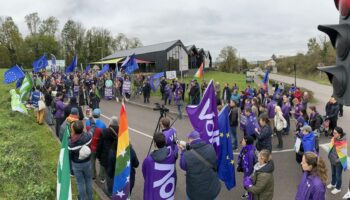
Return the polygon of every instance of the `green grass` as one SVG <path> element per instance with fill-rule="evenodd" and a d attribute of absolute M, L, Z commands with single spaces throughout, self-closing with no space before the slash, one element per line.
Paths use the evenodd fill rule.
<path fill-rule="evenodd" d="M 28 115 L 11 111 L 9 90 L 15 88 L 15 84 L 11 84 L 7 85 L 3 84 L 3 74 L 5 70 L 1 68 L 0 73 L 0 161 L 0 199 L 19 199 L 34 200 L 39 199 L 43 200 L 48 199 L 55 199 L 56 195 L 56 174 L 57 162 L 59 154 L 59 143 L 53 136 L 50 129 L 44 125 L 40 126 L 35 123 L 35 119 L 31 110 Z M 73 191 L 73 198 L 76 199 L 77 195 L 74 178 L 72 179 Z M 99 199 L 95 194 L 94 199 Z"/>
<path fill-rule="evenodd" d="M 321 72 L 317 72 L 313 74 L 309 74 L 297 73 L 297 78 L 305 79 L 308 80 L 313 81 L 320 84 L 325 85 L 331 86 L 329 85 L 331 85 L 326 74 Z M 279 74 L 287 76 L 294 77 L 294 72 L 289 74 L 287 73 L 279 72 Z"/>

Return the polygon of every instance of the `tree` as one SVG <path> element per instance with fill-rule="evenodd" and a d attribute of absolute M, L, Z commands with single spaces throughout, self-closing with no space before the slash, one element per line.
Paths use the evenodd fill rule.
<path fill-rule="evenodd" d="M 238 60 L 236 54 L 236 49 L 231 46 L 226 46 L 221 50 L 219 55 L 217 59 L 218 66 L 221 71 L 228 72 L 235 72 L 233 71 L 239 72 L 238 65 Z"/>
<path fill-rule="evenodd" d="M 11 62 L 11 64 L 18 64 L 22 62 L 22 59 L 24 55 L 23 46 L 23 39 L 21 35 L 17 26 L 11 17 L 5 17 L 5 19 L 1 18 L 0 19 L 0 45 L 2 46 L 4 55 L 9 55 L 9 58 L 2 58 L 2 59 L 7 60 L 9 59 Z"/>
<path fill-rule="evenodd" d="M 307 53 L 308 55 L 317 54 L 319 53 L 321 49 L 319 44 L 317 42 L 316 38 L 310 38 L 308 41 L 307 45 L 308 47 L 308 51 Z"/>
<path fill-rule="evenodd" d="M 72 59 L 74 55 L 78 55 L 78 61 L 84 63 L 88 63 L 84 49 L 84 40 L 85 30 L 82 25 L 81 23 L 76 22 L 72 20 L 68 20 L 65 24 L 61 33 L 63 48 L 64 48 L 66 64 L 68 64 Z"/>
<path fill-rule="evenodd" d="M 52 16 L 50 16 L 50 17 L 43 21 L 42 22 L 39 28 L 39 33 L 42 35 L 46 35 L 54 37 L 58 29 L 59 20 L 56 18 Z"/>
<path fill-rule="evenodd" d="M 37 12 L 33 13 L 32 13 L 25 16 L 25 20 L 28 27 L 29 31 L 31 35 L 34 35 L 38 33 L 39 26 L 41 22 L 41 19 L 39 17 Z"/>
<path fill-rule="evenodd" d="M 102 28 L 97 28 L 93 27 L 86 32 L 85 40 L 85 44 L 84 45 L 87 50 L 87 56 L 89 61 L 94 61 L 99 60 L 105 56 L 111 54 L 111 53 L 115 48 L 115 42 L 109 30 Z"/>

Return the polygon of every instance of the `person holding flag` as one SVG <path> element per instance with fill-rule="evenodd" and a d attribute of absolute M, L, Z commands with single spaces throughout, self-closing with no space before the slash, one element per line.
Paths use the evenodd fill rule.
<path fill-rule="evenodd" d="M 176 181 L 176 166 L 175 168 L 176 161 L 176 157 L 175 153 L 170 146 L 168 148 L 166 145 L 166 138 L 164 134 L 159 132 L 160 133 L 155 133 L 153 137 L 154 143 L 157 149 L 147 156 L 144 161 L 142 167 L 142 171 L 145 182 L 144 183 L 144 200 L 150 200 L 148 199 L 156 200 L 175 199 Z M 167 188 L 166 190 L 162 188 Z"/>
<path fill-rule="evenodd" d="M 109 171 L 109 174 L 114 173 L 114 180 L 112 196 L 112 200 L 125 200 L 129 199 L 134 185 L 135 179 L 135 169 L 138 165 L 138 160 L 136 154 L 131 145 L 129 141 L 128 122 L 124 103 L 122 103 L 120 114 L 120 118 L 118 136 L 118 140 L 116 152 L 111 160 L 112 163 L 115 163 L 115 167 L 113 171 Z"/>
<path fill-rule="evenodd" d="M 92 135 L 91 131 L 94 130 L 94 120 L 90 117 L 91 128 L 89 132 L 84 132 L 84 125 L 83 121 L 79 120 L 74 122 L 70 125 L 71 129 L 69 141 L 68 146 L 69 152 L 69 156 L 76 181 L 79 195 L 79 199 L 92 200 L 92 178 L 91 163 L 90 159 L 91 155 L 91 150 L 89 146 L 92 140 Z"/>

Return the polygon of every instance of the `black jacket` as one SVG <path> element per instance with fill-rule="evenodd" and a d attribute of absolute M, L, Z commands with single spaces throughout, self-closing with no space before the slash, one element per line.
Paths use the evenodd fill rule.
<path fill-rule="evenodd" d="M 151 88 L 150 83 L 145 83 L 143 86 L 142 90 L 144 95 L 145 96 L 149 96 L 150 94 Z"/>
<path fill-rule="evenodd" d="M 69 157 L 72 162 L 77 163 L 82 163 L 90 161 L 91 154 L 87 157 L 84 159 L 80 160 L 79 157 L 79 153 L 81 149 L 82 146 L 85 145 L 89 146 L 89 145 L 91 142 L 92 138 L 92 134 L 90 133 L 86 133 L 84 132 L 79 136 L 74 139 L 75 140 L 69 139 L 68 145 L 69 149 Z"/>
<path fill-rule="evenodd" d="M 139 165 L 139 161 L 137 157 L 136 153 L 131 145 L 130 146 L 130 163 L 131 167 L 130 180 L 131 188 L 132 188 L 135 182 L 135 173 L 136 175 L 135 167 L 136 169 Z M 107 175 L 112 179 L 113 179 L 115 174 L 116 156 L 116 146 L 114 149 L 112 146 L 112 149 L 109 154 L 108 165 L 106 169 L 107 171 Z"/>
<path fill-rule="evenodd" d="M 118 142 L 118 132 L 119 126 L 112 126 L 102 130 L 102 133 L 100 138 L 98 141 L 96 152 L 96 156 L 99 160 L 101 165 L 107 169 L 108 165 L 108 161 L 109 153 L 112 147 L 116 145 Z M 114 131 L 114 132 L 111 130 L 112 128 Z"/>
<path fill-rule="evenodd" d="M 238 125 L 238 119 L 239 111 L 238 107 L 233 107 L 235 108 L 230 108 L 230 115 L 229 113 L 230 125 L 232 127 L 237 127 Z"/>
<path fill-rule="evenodd" d="M 339 106 L 338 102 L 337 102 L 333 104 L 332 104 L 328 102 L 326 105 L 325 111 L 326 109 L 326 116 L 327 114 L 326 118 L 332 121 L 337 121 L 338 117 L 339 110 Z"/>
<path fill-rule="evenodd" d="M 256 146 L 257 150 L 259 151 L 263 149 L 272 150 L 272 130 L 270 126 L 266 124 L 265 124 L 264 128 L 263 126 L 259 134 L 257 132 L 256 135 L 257 139 Z"/>
<path fill-rule="evenodd" d="M 231 91 L 229 87 L 224 87 L 222 94 L 222 99 L 226 101 L 226 102 L 230 101 L 231 95 Z M 224 97 L 225 93 L 226 91 L 226 98 Z"/>
<path fill-rule="evenodd" d="M 216 198 L 219 193 L 221 189 L 221 184 L 218 178 L 216 170 L 212 169 L 216 167 L 217 163 L 216 154 L 214 149 L 212 145 L 206 144 L 203 140 L 201 142 L 189 145 L 192 150 L 184 152 L 184 157 L 186 164 L 186 190 L 187 194 L 191 200 L 211 200 Z M 208 166 L 200 160 L 194 155 L 192 151 L 195 151 L 214 167 L 212 168 Z"/>
<path fill-rule="evenodd" d="M 82 111 L 82 108 L 80 106 L 79 107 L 77 103 L 72 103 L 68 105 L 67 105 L 64 110 L 64 118 L 66 118 L 70 115 L 71 109 L 75 107 L 76 108 L 78 109 L 79 113 L 79 120 L 83 120 L 84 119 L 84 115 Z"/>
<path fill-rule="evenodd" d="M 311 126 L 312 130 L 318 130 L 320 128 L 322 121 L 321 117 L 319 113 L 316 113 L 314 117 L 313 115 L 313 117 L 309 119 L 309 125 Z"/>

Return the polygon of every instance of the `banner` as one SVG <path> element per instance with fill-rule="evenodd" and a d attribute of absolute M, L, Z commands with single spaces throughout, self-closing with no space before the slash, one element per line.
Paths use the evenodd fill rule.
<path fill-rule="evenodd" d="M 213 144 L 213 145 L 218 156 L 219 151 L 220 141 L 219 136 L 218 117 L 218 113 L 216 101 L 216 97 L 215 93 L 213 80 L 211 80 L 207 88 L 204 93 L 203 97 L 199 105 L 190 105 L 186 107 L 186 109 L 189 118 L 194 129 L 200 133 L 201 138 L 208 143 Z"/>
<path fill-rule="evenodd" d="M 177 78 L 176 73 L 176 71 L 166 71 L 166 79 L 176 79 Z"/>

